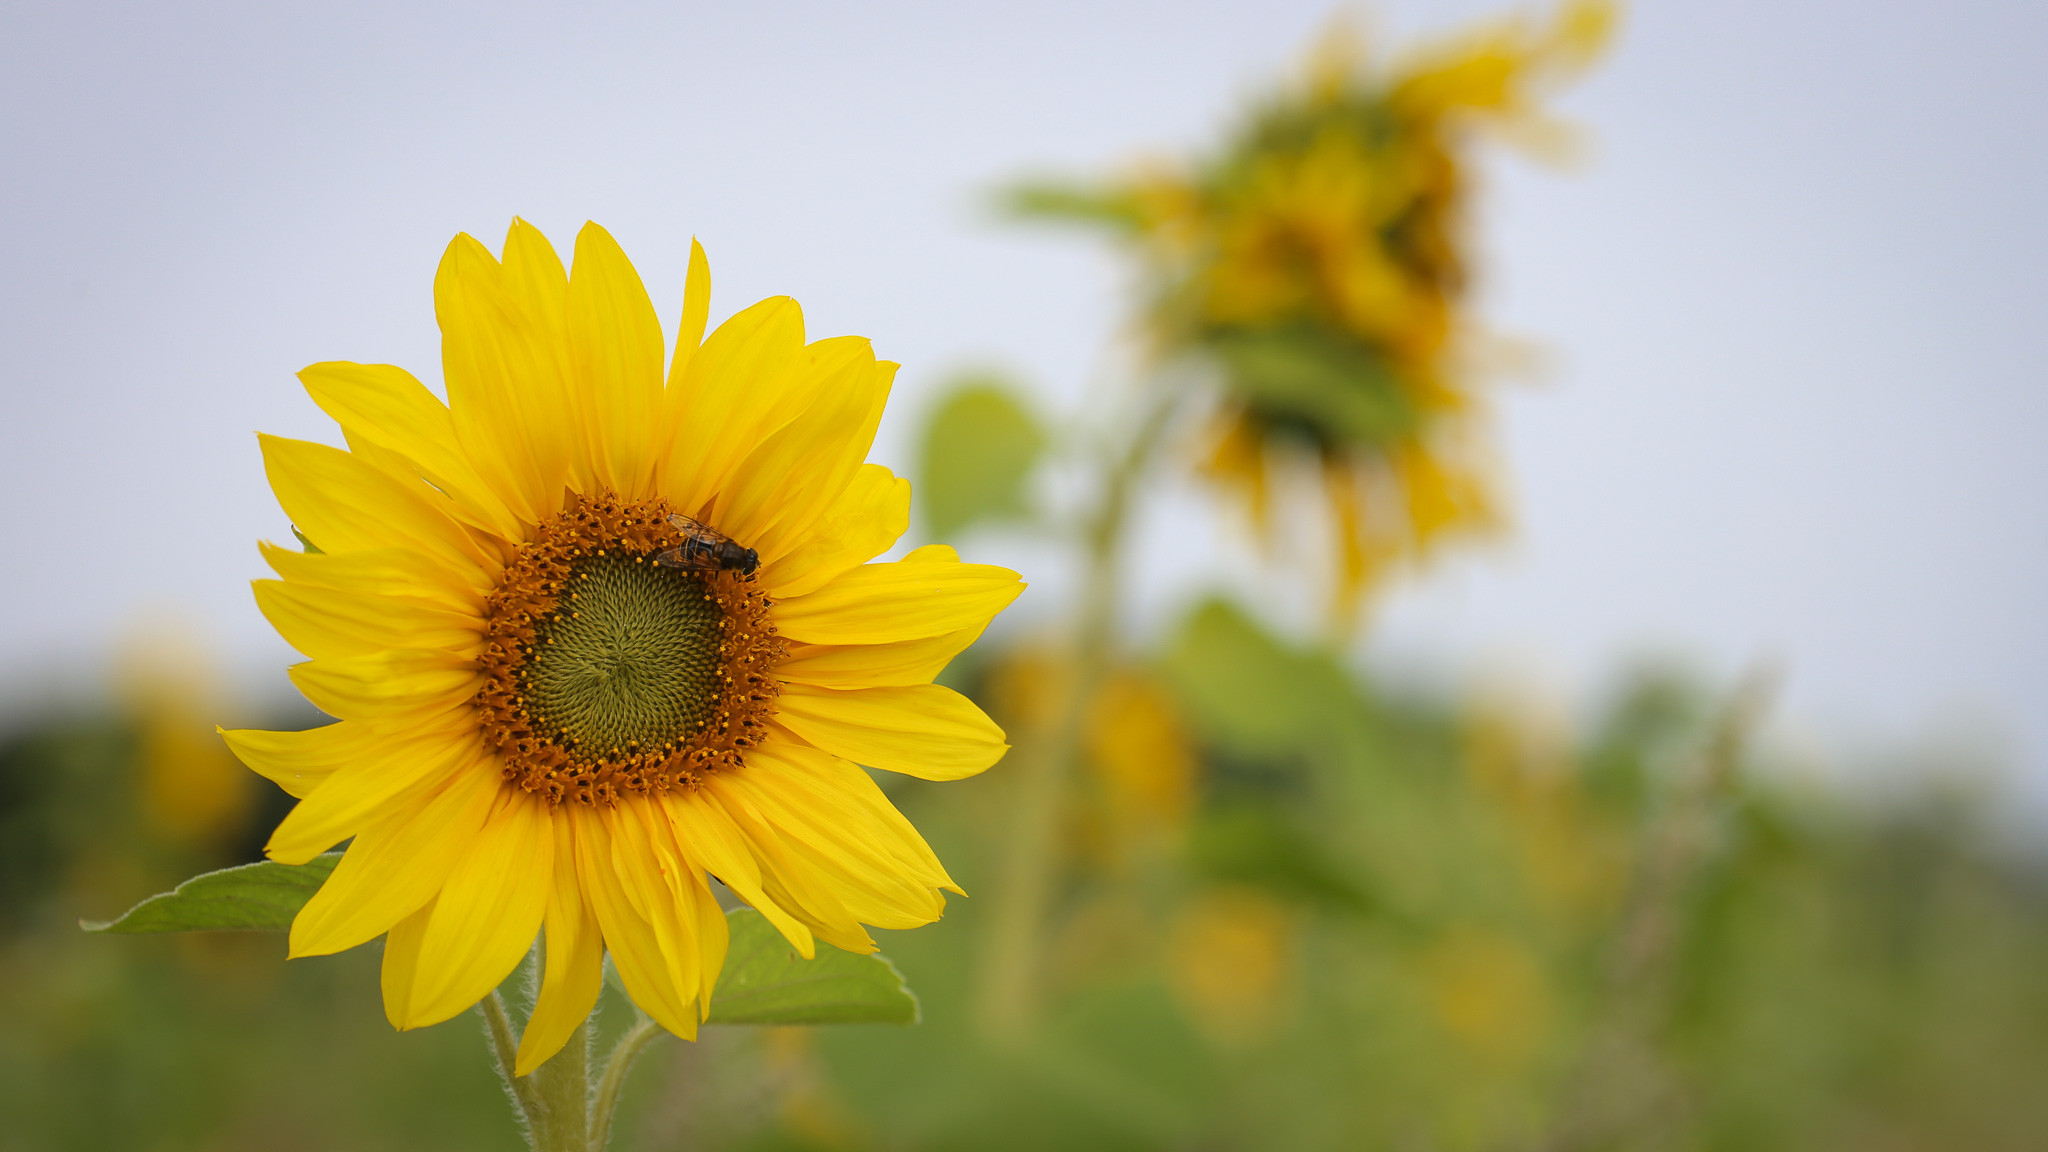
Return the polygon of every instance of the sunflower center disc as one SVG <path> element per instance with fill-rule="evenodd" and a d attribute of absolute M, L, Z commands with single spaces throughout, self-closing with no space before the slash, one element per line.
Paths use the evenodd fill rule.
<path fill-rule="evenodd" d="M 614 556 L 587 556 L 575 563 L 556 612 L 536 627 L 533 655 L 524 670 L 526 696 L 537 723 L 564 744 L 598 754 L 656 747 L 684 738 L 703 724 L 717 706 L 720 688 L 720 609 L 697 574 L 663 567 L 648 560 Z"/>

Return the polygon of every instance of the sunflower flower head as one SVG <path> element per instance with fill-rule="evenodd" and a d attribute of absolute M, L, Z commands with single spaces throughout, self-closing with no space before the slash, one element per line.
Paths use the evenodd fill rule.
<path fill-rule="evenodd" d="M 1446 535 L 1490 529 L 1497 521 L 1479 425 L 1483 414 L 1467 368 L 1477 332 L 1467 313 L 1469 153 L 1479 131 L 1553 151 L 1563 132 L 1540 114 L 1539 96 L 1589 63 L 1608 33 L 1613 9 L 1598 0 L 1576 0 L 1546 24 L 1525 20 L 1501 22 L 1388 63 L 1374 63 L 1354 35 L 1336 29 L 1316 48 L 1302 77 L 1261 103 L 1219 151 L 1191 163 L 1151 163 L 1101 188 L 1037 186 L 1020 189 L 1013 204 L 1025 214 L 1085 220 L 1109 226 L 1139 258 L 1145 301 L 1141 330 L 1159 358 L 1194 357 L 1222 387 L 1202 458 L 1207 473 L 1244 497 L 1263 529 L 1277 481 L 1310 463 L 1336 528 L 1337 604 L 1342 615 L 1400 559 L 1419 557 Z"/>
<path fill-rule="evenodd" d="M 293 956 L 334 953 L 382 935 L 385 1011 L 399 1029 L 435 1024 L 468 1008 L 502 981 L 544 932 L 544 975 L 516 1060 L 522 1076 L 556 1052 L 595 1005 L 607 954 L 634 1002 L 673 1032 L 688 1037 L 708 1011 L 728 940 L 712 879 L 763 914 L 806 957 L 820 940 L 857 953 L 875 950 L 864 925 L 905 929 L 935 920 L 957 885 L 861 766 L 943 781 L 983 771 L 1007 750 L 1003 734 L 972 702 L 931 681 L 1023 588 L 1016 574 L 932 546 L 874 564 L 908 526 L 909 483 L 865 460 L 896 370 L 858 337 L 806 340 L 799 306 L 779 296 L 747 308 L 706 335 L 710 282 L 702 250 L 694 245 L 673 353 L 635 269 L 603 228 L 585 226 L 567 271 L 540 231 L 515 219 L 499 257 L 465 234 L 451 242 L 434 282 L 447 402 L 392 365 L 321 363 L 300 374 L 314 401 L 340 424 L 348 449 L 262 436 L 266 474 L 306 549 L 261 546 L 278 578 L 255 583 L 259 608 L 307 661 L 290 670 L 295 685 L 336 723 L 303 732 L 226 732 L 241 760 L 300 799 L 268 843 L 271 858 L 296 864 L 349 840 L 344 858 L 291 927 Z"/>

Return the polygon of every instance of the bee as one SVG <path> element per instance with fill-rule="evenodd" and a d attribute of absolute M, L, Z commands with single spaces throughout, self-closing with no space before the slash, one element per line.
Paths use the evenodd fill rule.
<path fill-rule="evenodd" d="M 745 576 L 754 573 L 758 564 L 758 555 L 754 549 L 744 547 L 722 533 L 689 517 L 674 513 L 668 521 L 683 534 L 684 540 L 680 546 L 659 552 L 655 557 L 656 563 L 668 567 L 700 571 L 736 570 Z"/>

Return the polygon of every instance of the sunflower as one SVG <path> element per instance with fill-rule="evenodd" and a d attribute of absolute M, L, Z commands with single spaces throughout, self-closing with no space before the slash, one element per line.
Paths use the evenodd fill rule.
<path fill-rule="evenodd" d="M 946 781 L 986 770 L 1007 750 L 1002 731 L 967 699 L 930 681 L 1023 589 L 1017 575 L 934 546 L 874 564 L 908 526 L 909 484 L 866 458 L 896 369 L 856 336 L 806 342 L 798 304 L 773 297 L 736 314 L 706 337 L 709 269 L 694 243 L 677 343 L 664 380 L 664 335 L 638 275 L 609 233 L 586 224 L 568 273 L 540 231 L 515 219 L 499 260 L 466 233 L 450 243 L 434 281 L 448 403 L 396 366 L 322 362 L 299 374 L 314 401 L 340 424 L 349 449 L 261 436 L 267 477 L 306 548 L 260 547 L 279 578 L 254 583 L 260 610 L 307 660 L 289 673 L 303 695 L 337 722 L 303 732 L 225 732 L 240 759 L 299 799 L 266 846 L 271 859 L 297 864 L 348 840 L 345 856 L 291 926 L 291 956 L 331 954 L 385 935 L 381 988 L 388 1018 L 400 1030 L 432 1025 L 468 1009 L 506 978 L 544 930 L 545 966 L 515 1068 L 522 1076 L 555 1054 L 594 1007 L 607 953 L 632 1000 L 674 1034 L 693 1037 L 722 967 L 728 932 L 710 877 L 765 916 L 806 957 L 820 940 L 855 953 L 875 950 L 864 924 L 899 930 L 935 921 L 954 881 L 861 766 Z M 665 553 L 719 536 L 733 541 L 706 564 L 662 564 Z"/>
<path fill-rule="evenodd" d="M 1536 96 L 1586 66 L 1608 34 L 1614 10 L 1602 0 L 1574 0 L 1547 25 L 1521 19 L 1486 27 L 1384 67 L 1370 67 L 1361 48 L 1339 28 L 1319 46 L 1302 81 L 1266 100 L 1223 148 L 1192 163 L 1155 164 L 1096 188 L 1024 187 L 1013 202 L 1023 213 L 1106 224 L 1141 257 L 1147 298 L 1142 328 L 1161 359 L 1191 354 L 1211 366 L 1219 387 L 1202 469 L 1247 502 L 1263 532 L 1277 504 L 1275 484 L 1307 474 L 1333 523 L 1335 614 L 1342 623 L 1399 560 L 1419 558 L 1448 536 L 1491 532 L 1500 522 L 1485 443 L 1484 406 L 1467 366 L 1478 335 L 1467 305 L 1470 155 L 1475 129 L 1537 145 L 1556 144 L 1562 131 L 1542 116 Z"/>

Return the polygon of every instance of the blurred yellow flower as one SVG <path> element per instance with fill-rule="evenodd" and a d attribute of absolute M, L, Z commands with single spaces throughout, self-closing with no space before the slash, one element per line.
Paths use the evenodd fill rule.
<path fill-rule="evenodd" d="M 1151 840 L 1182 827 L 1192 804 L 1197 764 L 1194 751 L 1172 698 L 1153 678 L 1126 670 L 1108 677 L 1090 703 L 1086 738 L 1088 755 L 1110 823 L 1120 832 L 1120 841 Z"/>
<path fill-rule="evenodd" d="M 1277 1025 L 1292 984 L 1294 917 L 1284 904 L 1256 888 L 1232 886 L 1202 892 L 1179 914 L 1168 953 L 1168 979 L 1191 1019 L 1212 1038 L 1227 1045 L 1251 1044 L 1267 1037 Z"/>
<path fill-rule="evenodd" d="M 263 546 L 280 579 L 256 582 L 258 606 L 308 661 L 291 670 L 305 696 L 340 722 L 307 732 L 228 732 L 245 763 L 301 798 L 267 845 L 272 858 L 296 864 L 353 837 L 346 855 L 291 927 L 293 956 L 333 953 L 385 934 L 383 999 L 393 1025 L 413 1029 L 453 1017 L 498 986 L 546 928 L 546 966 L 514 1070 L 523 1076 L 558 1050 L 596 1003 L 606 952 L 635 1003 L 672 1032 L 693 1037 L 723 965 L 727 923 L 707 880 L 715 876 L 810 956 L 817 938 L 852 952 L 875 950 L 864 925 L 906 929 L 937 919 L 954 881 L 860 765 L 941 780 L 975 775 L 1005 753 L 1004 735 L 971 701 L 931 681 L 1022 589 L 1014 571 L 962 562 L 948 546 L 921 547 L 896 563 L 869 563 L 908 527 L 909 484 L 865 459 L 895 373 L 860 337 L 805 342 L 801 310 L 785 296 L 748 307 L 705 338 L 710 278 L 700 249 L 693 250 L 678 341 L 666 374 L 662 329 L 634 268 L 603 228 L 584 227 L 568 271 L 538 229 L 515 219 L 500 260 L 467 234 L 451 243 L 434 284 L 449 404 L 398 367 L 326 362 L 300 374 L 314 400 L 340 423 L 351 450 L 263 436 L 267 474 L 310 552 Z"/>
<path fill-rule="evenodd" d="M 149 828 L 184 848 L 217 849 L 242 826 L 254 799 L 250 780 L 220 744 L 210 719 L 217 706 L 215 678 L 196 635 L 158 626 L 130 641 L 117 665 L 117 683 L 122 702 L 133 723 L 142 778 L 142 813 Z"/>
<path fill-rule="evenodd" d="M 1603 0 L 1576 0 L 1545 26 L 1525 19 L 1487 27 L 1386 66 L 1369 66 L 1354 39 L 1336 31 L 1318 48 L 1302 81 L 1263 104 L 1220 153 L 1197 165 L 1152 165 L 1103 190 L 1026 187 L 1015 198 L 1021 212 L 1106 222 L 1131 240 L 1145 264 L 1150 296 L 1145 328 L 1161 357 L 1195 352 L 1218 369 L 1223 386 L 1206 453 L 1206 471 L 1246 500 L 1263 533 L 1269 531 L 1275 483 L 1304 461 L 1318 471 L 1335 537 L 1335 605 L 1342 620 L 1399 559 L 1421 557 L 1448 534 L 1487 532 L 1498 519 L 1468 361 L 1476 331 L 1466 312 L 1468 151 L 1474 128 L 1541 146 L 1559 135 L 1535 106 L 1538 93 L 1585 66 L 1604 42 L 1614 13 Z"/>
<path fill-rule="evenodd" d="M 1529 1059 L 1538 1051 L 1547 1036 L 1552 1014 L 1552 996 L 1544 968 L 1535 953 L 1522 941 L 1497 931 L 1470 926 L 1452 929 L 1419 957 L 1422 978 L 1438 1023 L 1451 1038 L 1472 1054 L 1490 1062 L 1513 1064 Z"/>

